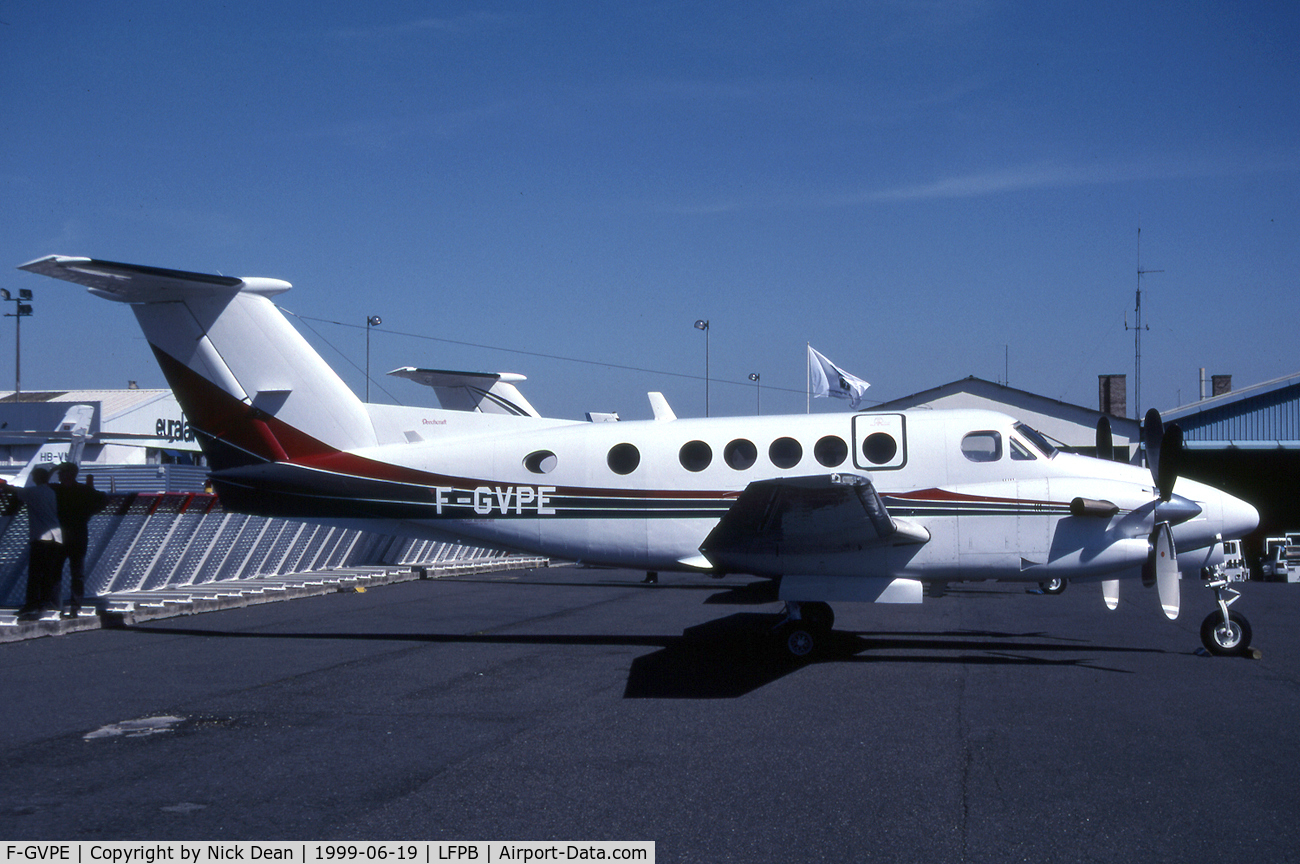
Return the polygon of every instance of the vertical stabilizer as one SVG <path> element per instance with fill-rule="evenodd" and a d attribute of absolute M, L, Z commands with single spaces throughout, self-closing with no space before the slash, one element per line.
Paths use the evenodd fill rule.
<path fill-rule="evenodd" d="M 79 258 L 51 256 L 22 265 L 21 269 L 84 285 L 95 295 L 131 305 L 169 383 L 214 468 L 220 469 L 268 461 L 308 461 L 336 452 L 375 444 L 375 432 L 363 404 L 278 310 L 270 298 L 291 288 L 289 283 L 274 279 L 225 277 Z"/>

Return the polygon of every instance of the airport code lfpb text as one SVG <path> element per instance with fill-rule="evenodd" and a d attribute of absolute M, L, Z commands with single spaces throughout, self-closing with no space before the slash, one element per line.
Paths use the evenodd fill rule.
<path fill-rule="evenodd" d="M 331 864 L 335 862 L 399 862 L 403 864 L 437 864 L 441 862 L 472 862 L 478 864 L 588 861 L 655 862 L 655 842 L 555 842 L 481 841 L 477 842 L 283 843 L 241 841 L 222 843 L 192 842 L 137 842 L 5 844 L 3 864 L 31 864 L 36 861 L 57 864 L 161 864 L 166 861 L 181 864 L 225 864 L 229 862 L 260 862 L 285 861 L 297 864 Z"/>

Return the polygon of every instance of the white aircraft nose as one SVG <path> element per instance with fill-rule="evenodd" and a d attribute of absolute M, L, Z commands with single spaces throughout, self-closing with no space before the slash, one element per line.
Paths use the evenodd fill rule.
<path fill-rule="evenodd" d="M 1240 538 L 1254 530 L 1259 525 L 1259 514 L 1256 508 L 1247 502 L 1225 493 L 1222 497 L 1222 518 L 1223 524 L 1222 537 L 1230 539 Z"/>

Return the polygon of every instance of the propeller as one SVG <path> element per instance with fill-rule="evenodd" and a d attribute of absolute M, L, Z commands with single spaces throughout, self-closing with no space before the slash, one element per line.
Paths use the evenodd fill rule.
<path fill-rule="evenodd" d="M 1114 451 L 1112 429 L 1108 416 L 1102 415 L 1098 421 L 1096 431 L 1096 456 L 1109 461 L 1114 459 Z"/>
<path fill-rule="evenodd" d="M 1201 512 L 1200 506 L 1183 497 L 1174 498 L 1173 491 L 1181 461 L 1183 437 L 1180 427 L 1176 424 L 1165 427 L 1158 411 L 1153 408 L 1145 416 L 1142 432 L 1148 463 L 1159 497 L 1154 510 L 1155 527 L 1150 536 L 1151 554 L 1143 573 L 1143 583 L 1149 587 L 1153 583 L 1157 587 L 1164 612 L 1171 620 L 1178 617 L 1180 606 L 1179 572 L 1171 528 L 1171 524 L 1192 518 Z"/>
<path fill-rule="evenodd" d="M 1200 515 L 1201 508 L 1191 500 L 1173 493 L 1181 462 L 1183 435 L 1177 423 L 1165 426 L 1158 411 L 1151 408 L 1145 416 L 1142 428 L 1142 440 L 1148 464 L 1158 497 L 1150 507 L 1153 528 L 1149 536 L 1150 552 L 1147 563 L 1142 567 L 1142 581 L 1145 587 L 1157 586 L 1163 611 L 1170 620 L 1177 618 L 1180 608 L 1180 577 L 1171 526 Z M 1109 580 L 1103 583 L 1103 596 L 1109 608 L 1115 609 L 1118 601 L 1118 580 Z M 1102 424 L 1098 423 L 1099 448 L 1102 441 Z"/>
<path fill-rule="evenodd" d="M 1158 590 L 1164 613 L 1171 620 L 1177 619 L 1180 609 L 1180 598 L 1179 573 L 1171 529 L 1168 522 L 1160 522 L 1153 533 L 1152 538 L 1154 567 Z"/>
<path fill-rule="evenodd" d="M 1175 423 L 1165 427 L 1158 411 L 1153 408 L 1148 411 L 1142 427 L 1142 439 L 1147 455 L 1148 466 L 1162 502 L 1171 502 L 1174 486 L 1181 466 L 1183 446 L 1183 434 L 1180 427 Z"/>
<path fill-rule="evenodd" d="M 1142 441 L 1146 454 L 1147 464 L 1151 472 L 1153 480 L 1158 486 L 1159 465 L 1161 461 L 1164 426 L 1159 411 L 1153 408 L 1146 413 L 1142 426 Z"/>

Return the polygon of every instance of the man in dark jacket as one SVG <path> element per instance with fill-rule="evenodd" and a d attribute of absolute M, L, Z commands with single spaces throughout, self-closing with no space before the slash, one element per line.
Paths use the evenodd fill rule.
<path fill-rule="evenodd" d="M 62 535 L 57 516 L 56 496 L 48 482 L 50 472 L 44 467 L 35 467 L 30 473 L 27 485 L 17 488 L 0 477 L 0 488 L 15 495 L 26 505 L 29 529 L 29 568 L 25 602 L 17 616 L 20 621 L 38 620 L 47 611 L 58 608 L 58 594 L 62 557 Z"/>
<path fill-rule="evenodd" d="M 104 509 L 107 503 L 107 496 L 90 485 L 77 483 L 78 466 L 68 461 L 58 465 L 57 472 L 59 483 L 50 485 L 56 495 L 58 516 L 63 536 L 63 552 L 68 562 L 71 573 L 71 585 L 69 610 L 64 613 L 65 617 L 77 617 L 84 598 L 85 586 L 85 563 L 89 542 L 88 524 L 92 516 Z"/>

